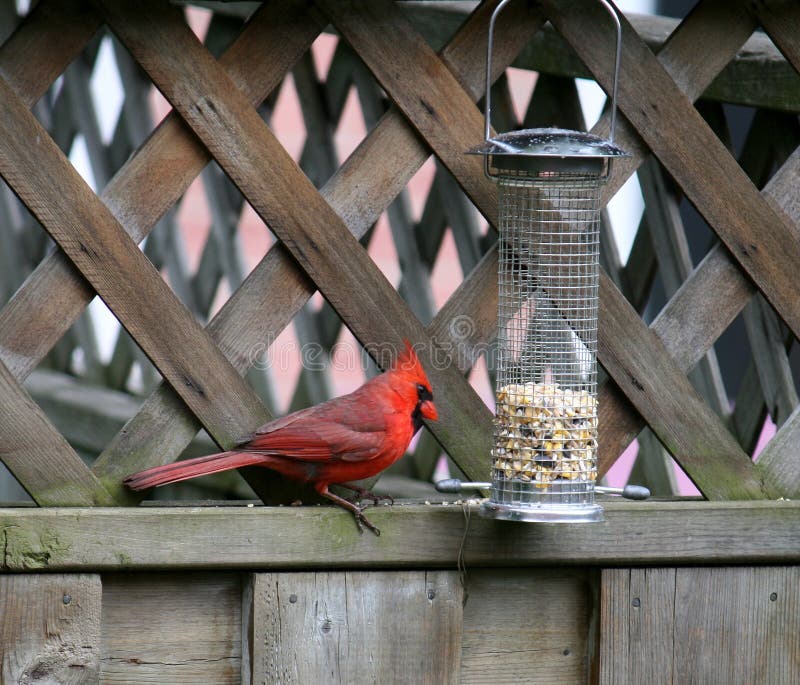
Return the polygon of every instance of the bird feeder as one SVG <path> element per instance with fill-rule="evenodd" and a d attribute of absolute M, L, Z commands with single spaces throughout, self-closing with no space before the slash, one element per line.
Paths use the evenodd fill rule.
<path fill-rule="evenodd" d="M 483 155 L 486 174 L 497 183 L 499 212 L 499 319 L 494 432 L 491 459 L 491 496 L 481 509 L 482 515 L 498 519 L 547 522 L 602 521 L 602 508 L 594 500 L 597 473 L 597 317 L 598 309 L 600 196 L 613 158 L 628 155 L 613 143 L 621 30 L 615 10 L 604 0 L 600 0 L 615 20 L 617 35 L 610 135 L 608 140 L 587 133 L 556 128 L 522 130 L 491 136 L 491 107 L 490 84 L 493 34 L 496 17 L 509 0 L 502 0 L 490 19 L 487 58 L 484 143 L 468 152 Z"/>

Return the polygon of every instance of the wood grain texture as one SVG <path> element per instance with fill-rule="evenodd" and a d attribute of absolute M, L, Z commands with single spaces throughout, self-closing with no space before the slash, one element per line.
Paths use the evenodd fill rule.
<path fill-rule="evenodd" d="M 726 329 L 753 296 L 756 288 L 732 260 L 726 248 L 720 244 L 712 248 L 650 325 L 681 369 L 688 372 Z M 626 400 L 619 390 L 606 384 L 599 391 L 600 424 L 606 427 L 600 433 L 599 474 L 604 474 L 622 451 L 636 436 L 646 423 L 630 409 L 625 409 Z M 773 176 L 761 193 L 771 202 L 779 204 L 795 223 L 800 223 L 800 206 L 793 200 L 794 194 L 792 190 L 800 177 L 800 151 L 796 151 Z M 800 468 L 794 459 L 782 463 L 782 451 L 773 453 L 765 460 L 763 453 L 757 465 L 773 486 L 789 497 L 800 488 Z M 713 306 L 708 306 L 708 293 L 714 293 Z"/>
<path fill-rule="evenodd" d="M 0 75 L 25 103 L 28 107 L 32 107 L 77 56 L 101 25 L 100 17 L 91 6 L 78 0 L 45 0 L 36 4 L 14 32 L 0 47 Z"/>
<path fill-rule="evenodd" d="M 385 90 L 479 208 L 492 223 L 497 219 L 497 191 L 494 183 L 484 176 L 482 158 L 464 153 L 482 140 L 484 117 L 444 63 L 413 28 L 394 4 L 388 1 L 348 0 L 317 0 L 317 4 L 367 65 Z M 390 34 L 394 40 L 385 40 Z"/>
<path fill-rule="evenodd" d="M 154 221 L 166 195 L 180 193 L 182 189 L 171 189 L 172 178 L 181 181 L 192 176 L 184 167 L 188 164 L 197 164 L 191 153 L 191 141 L 187 146 L 184 139 L 177 135 L 174 117 L 170 117 L 131 162 L 130 173 L 118 175 L 117 192 L 108 193 L 104 198 L 114 207 L 123 202 L 117 214 L 126 219 L 126 227 L 133 227 L 138 236 L 145 235 L 149 216 L 141 217 L 143 210 L 152 211 Z M 111 487 L 129 472 L 152 465 L 154 458 L 163 459 L 165 454 L 177 453 L 195 431 L 197 424 L 178 399 L 167 390 L 162 390 L 147 403 L 135 424 L 129 425 L 95 465 L 95 472 Z M 390 196 L 392 188 L 402 188 L 403 177 L 410 177 L 427 154 L 399 116 L 390 114 L 385 117 L 370 138 L 400 150 L 409 150 L 413 153 L 409 162 L 400 154 L 394 156 L 391 164 L 387 164 L 380 145 L 364 145 L 367 154 L 383 160 L 383 164 L 368 164 L 360 174 L 351 171 L 341 176 L 352 183 L 331 184 L 331 196 L 341 213 L 351 213 L 354 228 L 362 233 L 388 200 L 377 199 L 373 206 L 363 208 L 361 199 L 368 196 L 351 193 L 360 186 L 361 178 L 375 178 L 375 172 L 379 170 L 390 184 L 386 196 Z M 254 342 L 269 338 L 268 334 L 252 324 L 270 313 L 278 312 L 277 330 L 281 330 L 292 314 L 306 299 L 308 294 L 285 317 L 280 315 L 284 308 L 273 298 L 266 308 L 258 292 L 268 291 L 290 295 L 292 290 L 289 284 L 298 282 L 291 272 L 295 269 L 292 260 L 285 255 L 271 255 L 280 258 L 275 261 L 290 265 L 291 269 L 276 269 L 272 275 L 275 283 L 281 282 L 281 288 L 270 287 L 270 282 L 254 278 L 249 292 L 255 294 L 251 298 L 234 298 L 239 302 L 259 306 L 258 316 L 253 316 L 252 310 L 240 309 L 242 322 L 247 322 L 247 327 L 229 325 L 225 317 L 220 317 L 218 330 L 226 353 L 232 348 L 235 352 L 234 364 L 243 366 L 250 361 L 246 354 Z M 486 17 L 485 13 L 469 24 L 444 53 L 454 60 L 479 62 L 481 58 L 480 50 L 470 48 L 472 39 L 485 33 L 483 26 Z M 136 180 L 154 177 L 167 160 L 161 158 L 169 154 L 170 182 L 159 184 L 157 197 L 135 202 L 140 193 Z M 34 306 L 17 306 L 17 311 L 39 311 L 44 303 L 56 301 L 61 311 L 70 309 L 69 297 L 66 306 L 59 296 L 66 291 L 60 278 L 53 278 L 51 287 L 44 287 Z M 275 42 L 269 34 L 247 29 L 236 43 L 243 42 L 245 35 L 251 36 L 250 45 L 269 45 Z M 30 326 L 30 336 L 21 336 L 21 346 L 29 351 L 31 345 L 42 340 L 42 331 Z M 503 59 L 511 59 L 514 48 L 512 40 L 507 52 L 499 51 L 498 67 L 502 69 Z M 480 91 L 481 79 L 472 77 L 471 90 L 477 95 Z M 275 24 L 276 17 L 262 17 L 261 29 Z M 440 316 L 437 331 L 445 331 L 450 320 Z M 42 356 L 32 354 L 24 361 L 28 369 Z M 516 32 L 517 36 L 533 29 L 522 22 Z M 52 277 L 56 270 L 48 269 L 38 271 Z M 308 289 L 307 281 L 301 277 L 300 283 L 304 291 Z M 26 288 L 19 292 L 36 292 L 35 288 Z M 239 62 L 231 61 L 230 65 L 238 68 Z M 50 347 L 46 344 L 38 348 L 46 351 Z M 22 321 L 27 323 L 31 317 L 22 317 Z M 170 450 L 169 444 L 181 445 Z M 147 183 L 147 190 L 152 192 L 151 184 Z M 19 302 L 24 303 L 26 298 L 19 298 Z M 263 39 L 251 38 L 255 34 Z M 386 131 L 389 135 L 376 135 Z M 398 175 L 398 165 L 403 173 Z M 515 37 L 517 43 L 523 38 Z M 290 30 L 285 35 L 294 35 Z M 262 273 L 270 274 L 267 268 Z M 176 431 L 176 424 L 182 429 Z"/>
<path fill-rule="evenodd" d="M 672 298 L 694 269 L 686 231 L 680 213 L 680 194 L 663 171 L 655 158 L 650 158 L 639 169 L 638 176 L 647 213 L 650 235 L 659 264 L 659 274 L 667 299 Z M 716 413 L 725 420 L 730 412 L 730 404 L 714 349 L 710 348 L 689 375 L 690 380 L 699 393 Z"/>
<path fill-rule="evenodd" d="M 298 569 L 436 567 L 455 568 L 466 520 L 461 505 L 398 505 L 371 509 L 369 516 L 383 531 L 381 538 L 359 536 L 350 514 L 334 507 L 140 507 L 121 511 L 115 508 L 45 509 L 8 508 L 0 510 L 2 571 L 157 568 Z M 799 525 L 800 504 L 795 502 L 682 502 L 603 502 L 606 522 L 589 525 L 581 524 L 515 526 L 481 518 L 473 506 L 463 557 L 468 566 L 573 564 L 614 565 L 712 563 L 800 563 Z"/>
<path fill-rule="evenodd" d="M 760 31 L 750 36 L 730 62 L 724 64 L 719 74 L 701 94 L 704 100 L 746 105 L 754 107 L 793 112 L 800 109 L 800 78 L 778 51 L 772 41 Z M 591 73 L 557 32 L 550 26 L 538 33 L 514 62 L 514 67 L 560 75 L 566 77 L 592 78 Z M 626 16 L 638 34 L 653 52 L 659 52 L 680 21 L 670 17 L 634 14 L 626 11 Z M 740 12 L 740 24 L 755 26 L 738 3 L 729 2 L 730 12 Z M 452 13 L 443 8 L 428 10 L 440 25 L 446 22 L 440 16 Z M 709 50 L 701 53 L 698 45 L 698 57 L 716 60 Z M 435 24 L 425 31 L 426 38 L 432 37 Z M 412 22 L 419 10 L 415 7 L 408 15 Z M 419 19 L 415 23 L 424 32 L 424 27 Z"/>
<path fill-rule="evenodd" d="M 706 4 L 708 4 L 707 2 Z"/>
<path fill-rule="evenodd" d="M 113 574 L 104 576 L 102 617 L 103 639 L 100 667 L 101 682 L 105 684 L 168 683 L 194 685 L 232 685 L 240 682 L 241 640 L 241 580 L 238 574 L 173 573 L 162 575 L 146 574 Z"/>
<path fill-rule="evenodd" d="M 683 371 L 688 372 L 742 309 L 753 293 L 752 283 L 731 261 L 724 247 L 715 247 L 653 322 L 652 327 Z M 752 32 L 756 24 L 734 4 L 721 0 L 712 0 L 698 4 L 664 44 L 658 56 L 659 61 L 692 101 L 699 96 Z M 606 383 L 600 390 L 600 417 L 599 474 L 604 474 L 625 448 L 640 432 L 645 422 L 616 385 Z M 611 198 L 649 153 L 638 134 L 623 116 L 619 118 L 615 141 L 634 155 L 631 159 L 614 165 L 612 176 L 603 192 L 604 202 Z M 796 175 L 798 168 L 788 164 L 773 179 L 767 191 L 784 202 L 793 196 L 786 186 Z M 599 355 L 601 362 L 608 356 L 625 357 L 626 336 L 604 338 L 610 347 L 600 346 Z M 593 129 L 594 134 L 607 135 L 609 119 L 606 114 Z M 633 331 L 639 328 L 638 323 L 630 316 L 627 324 Z M 714 292 L 714 307 L 707 306 L 709 292 Z M 711 54 L 703 48 L 710 42 L 716 49 Z M 601 298 L 600 306 L 601 316 L 606 306 Z M 795 221 L 800 213 L 794 213 Z"/>
<path fill-rule="evenodd" d="M 800 43 L 793 28 L 800 19 L 800 14 L 796 5 L 785 0 L 761 0 L 748 3 L 748 8 L 762 26 L 776 46 L 791 65 L 797 70 L 800 63 Z"/>
<path fill-rule="evenodd" d="M 705 0 L 695 6 L 663 44 L 656 58 L 688 99 L 693 102 L 698 99 L 745 42 L 757 26 L 756 22 L 735 3 L 727 0 Z M 618 112 L 617 127 L 614 141 L 633 156 L 615 161 L 610 179 L 603 190 L 603 202 L 611 198 L 651 152 L 646 142 L 622 112 Z M 593 134 L 608 137 L 611 116 L 606 112 L 592 129 Z M 715 48 L 712 52 L 705 48 L 711 42 Z M 608 22 L 608 18 L 604 17 L 599 21 Z"/>
<path fill-rule="evenodd" d="M 764 568 L 689 568 L 677 570 L 675 588 L 675 630 L 673 650 L 675 681 L 691 684 L 745 685 L 751 683 L 792 683 L 800 678 L 800 568 L 793 566 Z"/>
<path fill-rule="evenodd" d="M 601 685 L 633 685 L 641 683 L 664 684 L 683 681 L 675 680 L 671 648 L 675 626 L 675 568 L 622 568 L 618 569 L 604 569 L 601 573 L 600 610 L 599 681 Z"/>
<path fill-rule="evenodd" d="M 99 684 L 101 638 L 101 578 L 95 574 L 28 574 L 0 576 L 0 680 L 4 683 L 57 683 L 65 685 Z"/>
<path fill-rule="evenodd" d="M 651 325 L 682 370 L 688 372 L 742 309 L 754 291 L 751 281 L 732 263 L 724 247 L 714 247 Z M 664 44 L 658 55 L 658 60 L 690 100 L 694 100 L 702 93 L 755 28 L 755 24 L 736 4 L 720 0 L 708 0 L 697 5 Z M 598 471 L 602 476 L 646 424 L 619 389 L 607 383 L 599 389 L 600 432 Z M 603 195 L 604 200 L 610 199 L 650 152 L 630 123 L 623 116 L 618 119 L 616 141 L 635 156 L 622 164 L 616 164 Z M 593 129 L 593 134 L 608 135 L 609 117 L 605 114 Z M 617 343 L 624 346 L 624 339 L 609 338 L 612 354 L 624 356 L 624 349 L 616 349 Z M 714 307 L 707 307 L 709 291 L 715 294 Z M 713 43 L 716 49 L 709 54 L 702 46 Z M 786 181 L 794 172 L 776 174 Z M 598 354 L 602 362 L 607 352 L 601 348 Z M 781 193 L 781 197 L 790 197 L 791 193 Z"/>
<path fill-rule="evenodd" d="M 31 397 L 44 411 L 59 431 L 75 449 L 92 453 L 100 453 L 123 427 L 126 423 L 141 407 L 141 400 L 127 393 L 88 383 L 69 374 L 38 368 L 27 378 L 24 386 Z M 190 457 L 210 453 L 216 447 L 204 431 L 192 441 L 185 454 Z"/>
<path fill-rule="evenodd" d="M 726 249 L 718 245 L 712 249 L 658 316 L 651 325 L 682 369 L 688 371 L 728 326 L 749 300 L 755 290 L 753 284 L 732 261 Z M 754 22 L 733 3 L 712 0 L 699 3 L 666 43 L 657 58 L 690 99 L 698 97 L 724 63 L 747 37 L 754 27 Z M 600 422 L 604 427 L 600 435 L 598 472 L 604 474 L 623 450 L 638 434 L 645 424 L 618 389 L 606 385 L 600 389 Z M 800 213 L 791 188 L 800 172 L 799 160 L 790 158 L 773 177 L 764 191 L 770 202 L 777 202 L 796 224 L 800 220 Z M 616 167 L 608 188 L 613 193 L 627 177 L 626 171 Z M 629 133 L 633 138 L 632 128 L 623 117 L 618 124 L 618 136 Z M 699 59 L 697 53 L 707 41 L 715 45 L 714 52 Z M 714 307 L 707 307 L 708 293 L 714 293 Z M 602 118 L 594 132 L 605 131 Z M 781 480 L 773 478 L 774 484 Z"/>
<path fill-rule="evenodd" d="M 253 576 L 252 633 L 253 683 L 368 683 L 457 683 L 461 651 L 462 591 L 455 571 L 403 571 L 381 572 L 334 571 L 330 572 L 258 573 Z"/>
<path fill-rule="evenodd" d="M 46 369 L 38 369 L 27 378 L 24 388 L 44 411 L 59 431 L 77 449 L 97 454 L 138 409 L 141 403 L 130 394 L 87 383 L 71 375 Z"/>
<path fill-rule="evenodd" d="M 263 220 L 269 225 L 364 346 L 384 365 L 390 360 L 385 350 L 399 347 L 405 337 L 415 346 L 440 401 L 439 420 L 428 427 L 466 473 L 476 478 L 485 473 L 492 415 L 456 367 L 435 361 L 441 351 L 329 204 L 322 198 L 218 64 L 200 44 L 178 14 L 159 2 L 147 3 L 147 12 L 129 12 L 129 6 L 114 2 L 102 2 L 103 11 L 113 29 L 207 147 Z"/>
<path fill-rule="evenodd" d="M 796 497 L 800 492 L 800 465 L 797 453 L 797 446 L 800 439 L 800 406 L 787 419 L 785 424 L 769 441 L 760 454 L 757 463 L 757 468 L 774 482 L 780 483 L 784 492 L 790 497 Z"/>
<path fill-rule="evenodd" d="M 745 685 L 753 683 L 791 683 L 799 678 L 800 624 L 798 585 L 800 570 L 797 566 L 747 567 L 624 569 L 607 569 L 602 572 L 601 605 L 600 683 L 678 683 L 720 685 Z"/>
<path fill-rule="evenodd" d="M 17 382 L 5 366 L 0 363 L 0 459 L 36 502 L 42 506 L 73 506 L 112 505 L 116 502 L 91 472 L 67 441 L 52 424 L 43 411 Z"/>
<path fill-rule="evenodd" d="M 482 173 L 476 173 L 473 162 L 463 154 L 476 140 L 469 130 L 480 130 L 482 116 L 465 96 L 458 83 L 420 37 L 390 4 L 354 2 L 344 3 L 322 2 L 322 6 L 333 22 L 359 53 L 389 94 L 463 186 L 470 197 L 492 224 L 496 216 L 496 188 Z M 381 39 L 389 30 L 396 38 L 388 52 Z M 406 74 L 412 74 L 416 77 L 411 81 Z"/>
<path fill-rule="evenodd" d="M 460 683 L 464 685 L 483 685 L 487 683 L 503 683 L 565 685 L 588 682 L 589 640 L 592 609 L 592 574 L 580 569 L 519 569 L 468 570 L 466 578 L 467 599 L 464 609 Z"/>

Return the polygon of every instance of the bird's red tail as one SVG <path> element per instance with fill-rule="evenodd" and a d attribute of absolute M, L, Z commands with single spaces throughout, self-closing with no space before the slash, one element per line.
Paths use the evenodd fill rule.
<path fill-rule="evenodd" d="M 171 463 L 145 470 L 126 477 L 123 482 L 130 488 L 137 491 L 185 480 L 195 477 L 260 463 L 264 461 L 263 455 L 245 452 L 224 452 Z"/>

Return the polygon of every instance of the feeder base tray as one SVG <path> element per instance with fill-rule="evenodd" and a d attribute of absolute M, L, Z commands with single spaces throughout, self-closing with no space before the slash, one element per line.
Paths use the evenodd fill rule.
<path fill-rule="evenodd" d="M 502 520 L 526 522 L 555 523 L 579 523 L 600 522 L 604 520 L 603 509 L 599 504 L 583 505 L 514 505 L 502 504 L 489 500 L 482 505 L 479 512 L 482 517 Z"/>

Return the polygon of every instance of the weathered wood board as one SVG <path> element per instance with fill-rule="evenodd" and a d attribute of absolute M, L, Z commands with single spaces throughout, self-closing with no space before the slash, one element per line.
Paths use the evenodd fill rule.
<path fill-rule="evenodd" d="M 0 508 L 0 546 L 3 550 L 2 571 L 231 569 L 235 570 L 298 569 L 454 568 L 464 538 L 463 557 L 469 566 L 539 566 L 563 564 L 612 566 L 747 563 L 800 563 L 800 502 L 715 502 L 691 501 L 675 502 L 604 502 L 605 523 L 525 525 L 494 521 L 480 517 L 475 505 L 466 511 L 471 514 L 465 538 L 465 509 L 452 503 L 431 505 L 398 504 L 370 509 L 370 517 L 384 532 L 380 538 L 358 534 L 352 515 L 335 506 L 267 507 L 255 506 L 143 507 L 121 511 L 116 508 Z"/>
<path fill-rule="evenodd" d="M 536 684 L 541 683 L 585 683 L 588 677 L 594 574 L 582 569 L 488 570 L 467 571 L 460 681 L 463 685 L 481 685 L 488 683 Z"/>
<path fill-rule="evenodd" d="M 101 576 L 94 574 L 30 574 L 0 576 L 0 683 L 57 683 L 65 685 L 77 685 L 85 683 L 97 683 L 100 664 L 101 627 Z"/>
<path fill-rule="evenodd" d="M 164 683 L 194 685 L 219 685 L 239 683 L 241 663 L 241 581 L 238 573 L 208 574 L 204 573 L 158 574 L 112 574 L 103 576 L 102 620 L 103 638 L 99 680 L 105 685 L 133 683 Z"/>
<path fill-rule="evenodd" d="M 600 684 L 618 685 L 646 683 L 676 683 L 712 685 L 746 685 L 752 683 L 794 683 L 800 680 L 800 566 L 779 567 L 722 567 L 635 569 L 607 569 L 602 572 L 600 632 Z"/>
<path fill-rule="evenodd" d="M 292 684 L 319 683 L 457 683 L 461 653 L 462 591 L 455 571 L 344 572 L 261 573 L 253 575 L 251 632 L 252 682 Z"/>

